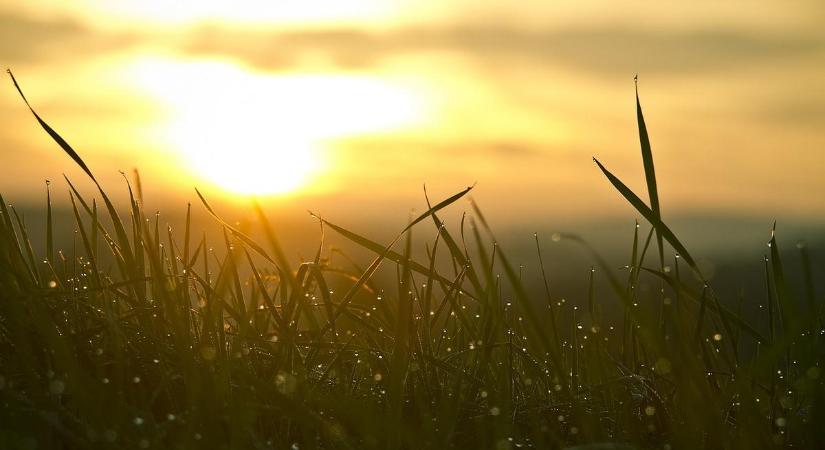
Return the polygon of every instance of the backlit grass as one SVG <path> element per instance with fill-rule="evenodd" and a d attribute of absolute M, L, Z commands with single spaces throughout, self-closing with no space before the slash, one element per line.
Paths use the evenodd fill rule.
<path fill-rule="evenodd" d="M 640 105 L 636 104 L 649 202 L 645 202 L 597 160 L 597 168 L 648 223 L 630 230 L 627 260 L 607 262 L 576 236 L 556 234 L 551 239 L 580 241 L 593 255 L 594 267 L 582 286 L 587 295 L 578 301 L 556 299 L 544 273 L 543 245 L 551 236 L 535 235 L 537 272 L 525 272 L 505 255 L 475 203 L 473 219 L 446 225 L 438 215 L 472 189 L 433 203 L 387 244 L 336 225 L 334 218 L 316 217 L 325 230 L 374 253 L 373 259 L 345 264 L 321 242 L 312 259 L 295 264 L 281 249 L 278 235 L 261 208 L 256 208 L 261 243 L 232 226 L 197 192 L 201 204 L 223 228 L 221 239 L 208 240 L 187 221 L 183 230 L 164 229 L 159 217 L 146 214 L 138 186 L 129 186 L 129 205 L 114 205 L 79 155 L 35 113 L 38 122 L 100 189 L 94 198 L 83 196 L 67 181 L 75 223 L 52 223 L 51 193 L 44 213 L 48 221 L 45 236 L 31 236 L 17 211 L 0 200 L 0 448 L 375 448 L 581 448 L 825 448 L 825 397 L 821 362 L 825 356 L 822 298 L 812 291 L 812 269 L 805 248 L 800 249 L 805 285 L 790 287 L 774 236 L 767 236 L 764 284 L 741 298 L 720 298 L 703 276 L 691 253 L 662 219 L 652 154 Z M 74 248 L 54 248 L 55 226 L 78 230 Z M 434 239 L 416 240 L 416 230 L 434 226 Z M 608 280 L 611 292 L 596 292 L 596 278 Z M 743 309 L 762 311 L 757 322 L 744 318 Z M 414 246 L 425 246 L 427 258 L 413 260 Z M 616 300 L 622 313 L 616 317 L 603 311 Z M 658 287 L 654 292 L 639 292 L 641 279 Z M 379 270 L 396 274 L 392 283 L 376 277 Z M 33 242 L 45 242 L 43 255 L 34 251 Z"/>

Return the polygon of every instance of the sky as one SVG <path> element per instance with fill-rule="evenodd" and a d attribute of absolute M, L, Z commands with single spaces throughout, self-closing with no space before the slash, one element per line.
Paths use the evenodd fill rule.
<path fill-rule="evenodd" d="M 508 2 L 486 1 L 176 1 L 0 1 L 0 64 L 12 69 L 34 108 L 73 145 L 109 190 L 124 190 L 120 171 L 139 170 L 148 203 L 166 204 L 193 200 L 195 186 L 219 201 L 242 204 L 252 196 L 292 211 L 314 210 L 336 217 L 407 217 L 411 209 L 424 210 L 423 184 L 438 199 L 475 184 L 472 195 L 499 224 L 519 224 L 551 220 L 595 220 L 607 216 L 636 216 L 592 163 L 593 155 L 645 198 L 636 122 L 633 78 L 636 73 L 653 148 L 664 218 L 695 215 L 825 223 L 825 3 L 818 1 L 536 1 Z M 45 179 L 59 182 L 63 173 L 88 188 L 83 175 L 38 126 L 9 81 L 0 84 L 0 194 L 18 203 L 43 201 Z"/>

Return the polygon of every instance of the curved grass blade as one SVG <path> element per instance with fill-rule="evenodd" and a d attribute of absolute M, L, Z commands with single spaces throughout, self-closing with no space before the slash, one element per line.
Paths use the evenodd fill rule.
<path fill-rule="evenodd" d="M 20 235 L 20 241 L 26 253 L 33 278 L 38 285 L 43 284 L 40 278 L 40 274 L 35 261 L 34 251 L 30 240 L 28 236 L 27 229 L 24 219 L 20 216 L 15 208 L 11 206 L 11 210 L 15 218 Z"/>
<path fill-rule="evenodd" d="M 231 225 L 218 216 L 214 210 L 209 204 L 199 190 L 195 188 L 196 193 L 206 209 L 215 219 L 235 236 L 271 263 L 277 267 L 281 267 L 279 265 L 263 248 L 247 235 Z"/>
<path fill-rule="evenodd" d="M 353 299 L 355 295 L 377 270 L 383 260 L 392 252 L 392 248 L 404 235 L 408 230 L 421 221 L 432 215 L 437 211 L 445 207 L 459 199 L 469 192 L 473 187 L 471 186 L 458 193 L 432 207 L 412 221 L 383 249 L 361 276 L 340 301 L 334 317 L 335 320 L 341 315 L 348 305 Z M 343 229 L 335 226 L 314 214 L 313 215 L 337 231 Z M 327 331 L 328 327 L 324 327 L 321 333 L 322 335 Z"/>
<path fill-rule="evenodd" d="M 458 245 L 447 229 L 443 221 L 434 212 L 432 215 L 433 222 L 439 233 L 443 235 L 444 241 L 450 252 L 454 266 L 455 273 L 459 272 L 455 266 L 456 261 L 461 268 L 472 264 L 466 252 L 466 245 L 464 245 L 464 252 Z M 476 296 L 482 296 L 484 291 L 475 270 L 470 270 L 466 272 L 467 278 L 475 291 Z M 464 220 L 466 216 L 462 215 L 460 231 L 461 229 L 462 243 L 464 242 Z M 426 187 L 424 185 L 424 194 L 428 207 L 431 207 Z"/>
<path fill-rule="evenodd" d="M 13 83 L 19 94 L 40 125 L 61 147 L 84 171 L 93 181 L 97 182 L 97 181 L 92 173 L 85 163 L 73 148 L 51 127 L 38 115 L 28 101 L 10 69 L 6 69 L 6 73 L 11 77 Z"/>
<path fill-rule="evenodd" d="M 348 230 L 310 212 L 314 216 L 325 225 L 328 226 L 343 236 L 359 245 L 376 253 L 387 259 L 400 264 L 404 262 L 404 257 L 391 249 L 401 236 L 409 230 L 411 226 L 418 223 L 431 214 L 453 202 L 468 192 L 472 188 L 468 188 L 461 192 L 431 208 L 408 225 L 391 244 L 387 247 L 353 232 Z M 452 281 L 435 272 L 433 272 L 425 266 L 410 259 L 408 262 L 410 269 L 434 279 L 445 285 L 451 285 Z"/>
<path fill-rule="evenodd" d="M 645 217 L 657 231 L 661 233 L 664 239 L 667 240 L 680 255 L 704 282 L 704 278 L 695 261 L 686 248 L 664 222 L 630 189 L 625 184 L 609 171 L 594 157 L 593 160 L 611 183 L 634 208 Z"/>
<path fill-rule="evenodd" d="M 253 201 L 253 206 L 262 226 L 266 238 L 269 243 L 271 249 L 274 253 L 277 263 L 276 265 L 285 276 L 288 285 L 292 291 L 293 295 L 301 296 L 303 291 L 293 272 L 288 259 L 281 246 L 276 234 L 263 210 L 257 201 Z M 320 256 L 320 247 L 318 255 Z"/>
<path fill-rule="evenodd" d="M 720 318 L 740 328 L 741 330 L 746 332 L 759 342 L 766 342 L 765 338 L 756 329 L 735 313 L 724 307 L 717 300 L 712 303 L 708 303 L 707 307 L 714 312 L 718 314 Z M 697 292 L 682 281 L 674 278 L 662 272 L 646 268 L 641 268 L 645 271 L 663 280 L 675 290 L 701 305 L 702 301 L 702 293 Z M 712 291 L 708 293 L 715 298 L 715 295 Z M 726 331 L 730 332 L 732 329 L 728 326 Z"/>

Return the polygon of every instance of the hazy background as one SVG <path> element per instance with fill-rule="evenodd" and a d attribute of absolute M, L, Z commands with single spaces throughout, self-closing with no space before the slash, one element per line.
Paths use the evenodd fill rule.
<path fill-rule="evenodd" d="M 383 239 L 402 226 L 412 210 L 425 210 L 422 185 L 438 200 L 477 182 L 473 193 L 501 238 L 529 250 L 534 230 L 548 238 L 554 230 L 574 230 L 610 251 L 627 251 L 636 215 L 591 162 L 594 155 L 646 199 L 634 107 L 633 75 L 637 73 L 654 151 L 664 217 L 691 248 L 704 257 L 758 262 L 774 218 L 779 221 L 780 237 L 790 244 L 802 239 L 820 246 L 825 228 L 825 3 L 818 1 L 524 1 L 520 2 L 434 1 L 276 1 L 17 1 L 0 0 L 0 64 L 12 68 L 33 105 L 79 152 L 110 192 L 126 192 L 118 170 L 140 169 L 147 206 L 177 222 L 198 185 L 230 221 L 249 219 L 248 198 L 236 191 L 254 191 L 285 230 L 316 240 L 316 228 L 306 209 Z M 0 84 L 0 192 L 36 223 L 44 198 L 44 179 L 54 180 L 55 205 L 67 207 L 63 172 L 88 191 L 87 179 L 40 129 L 8 81 Z M 454 207 L 453 222 L 468 205 L 463 201 Z"/>

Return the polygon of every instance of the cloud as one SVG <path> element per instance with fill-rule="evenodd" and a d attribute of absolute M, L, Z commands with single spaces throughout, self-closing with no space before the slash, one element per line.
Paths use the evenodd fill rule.
<path fill-rule="evenodd" d="M 432 137 L 410 136 L 361 136 L 344 139 L 333 144 L 331 148 L 337 160 L 344 161 L 347 167 L 343 172 L 381 179 L 398 177 L 402 173 L 409 177 L 434 180 L 440 177 L 450 178 L 454 176 L 466 177 L 471 181 L 474 177 L 499 175 L 504 171 L 518 170 L 523 180 L 535 179 L 537 175 L 547 177 L 545 172 L 532 170 L 552 160 L 553 170 L 583 165 L 590 169 L 590 151 L 576 145 L 560 146 L 556 144 L 540 142 L 530 138 L 505 140 L 487 139 L 474 139 L 450 141 Z M 558 178 L 563 171 L 554 173 L 553 178 Z"/>
<path fill-rule="evenodd" d="M 66 17 L 43 19 L 8 10 L 0 10 L 0 58 L 6 64 L 62 60 L 122 50 L 140 42 L 156 42 L 189 56 L 231 58 L 262 70 L 275 71 L 290 69 L 307 57 L 325 59 L 330 65 L 343 68 L 366 67 L 389 63 L 395 58 L 434 54 L 449 54 L 497 69 L 514 65 L 521 67 L 564 67 L 593 74 L 626 77 L 628 73 L 693 73 L 780 62 L 796 57 L 808 57 L 825 53 L 825 33 L 800 29 L 793 32 L 774 33 L 740 29 L 712 27 L 673 30 L 619 25 L 580 26 L 552 29 L 522 27 L 513 24 L 469 23 L 405 26 L 378 31 L 355 27 L 333 27 L 267 31 L 259 28 L 252 30 L 224 24 L 205 25 L 169 34 L 162 31 L 147 29 L 124 32 L 101 31 L 88 24 Z"/>
<path fill-rule="evenodd" d="M 0 12 L 0 59 L 4 64 L 52 62 L 58 60 L 62 61 L 81 56 L 88 56 L 120 49 L 127 47 L 134 41 L 134 37 L 122 34 L 114 35 L 97 31 L 69 18 L 39 19 L 6 10 Z"/>
<path fill-rule="evenodd" d="M 798 56 L 813 55 L 825 51 L 825 34 L 769 34 L 746 31 L 710 28 L 678 31 L 621 27 L 577 28 L 543 31 L 506 26 L 465 24 L 453 26 L 425 26 L 402 28 L 381 32 L 374 32 L 353 28 L 334 28 L 280 32 L 253 32 L 214 26 L 202 28 L 192 34 L 183 48 L 185 53 L 201 56 L 228 56 L 264 70 L 277 70 L 286 68 L 308 55 L 325 57 L 330 64 L 347 67 L 381 64 L 392 58 L 429 53 L 450 53 L 492 65 L 512 63 L 561 66 L 604 74 L 615 73 L 625 77 L 628 72 L 642 71 L 646 73 L 675 73 L 719 70 L 753 64 L 770 64 Z"/>

